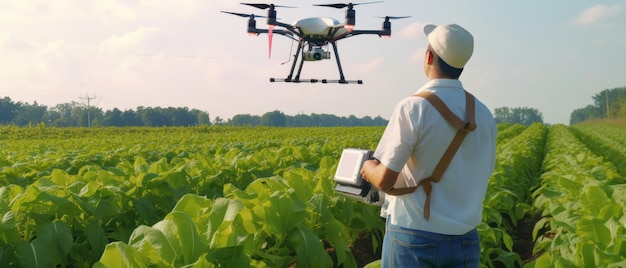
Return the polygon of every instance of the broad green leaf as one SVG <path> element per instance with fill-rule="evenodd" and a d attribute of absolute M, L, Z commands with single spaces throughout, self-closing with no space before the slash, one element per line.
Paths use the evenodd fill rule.
<path fill-rule="evenodd" d="M 268 227 L 271 233 L 279 235 L 283 235 L 289 233 L 291 229 L 295 228 L 304 221 L 307 216 L 306 208 L 306 204 L 296 196 L 291 189 L 284 193 L 276 192 L 270 196 L 271 207 L 266 210 L 266 219 L 268 223 Z"/>
<path fill-rule="evenodd" d="M 623 206 L 613 203 L 609 203 L 601 209 L 597 215 L 598 218 L 601 219 L 608 220 L 613 218 L 615 219 L 619 219 L 623 214 L 624 209 L 626 208 L 626 204 Z"/>
<path fill-rule="evenodd" d="M 154 222 L 158 220 L 159 216 L 156 210 L 156 205 L 151 202 L 152 201 L 147 198 L 140 197 L 142 198 L 138 198 L 132 199 L 133 208 L 139 217 L 142 221 L 140 222 Z"/>
<path fill-rule="evenodd" d="M 607 266 L 609 268 L 619 268 L 626 267 L 626 259 L 625 259 L 621 260 L 622 261 L 612 263 Z"/>
<path fill-rule="evenodd" d="M 513 251 L 513 244 L 514 242 L 510 234 L 506 232 L 503 232 L 502 235 L 502 237 L 504 244 L 509 251 Z"/>
<path fill-rule="evenodd" d="M 308 229 L 306 228 L 295 228 L 287 236 L 289 243 L 294 246 L 297 258 L 298 267 L 332 267 L 332 260 L 325 250 L 321 241 L 318 236 Z"/>
<path fill-rule="evenodd" d="M 313 192 L 314 183 L 315 183 L 312 179 L 314 176 L 312 172 L 308 170 L 302 169 L 298 169 L 296 170 L 292 170 L 288 171 L 283 174 L 283 178 L 288 181 L 290 186 L 291 186 L 295 193 L 300 199 L 305 200 L 309 199 Z"/>
<path fill-rule="evenodd" d="M 588 239 L 595 242 L 600 244 L 601 247 L 606 247 L 610 243 L 611 239 L 610 231 L 605 225 L 606 221 L 599 219 L 580 219 L 576 224 L 576 229 L 575 233 L 579 235 L 583 239 Z"/>
<path fill-rule="evenodd" d="M 217 264 L 218 267 L 225 267 L 240 268 L 251 267 L 250 260 L 244 251 L 244 246 L 233 246 L 231 247 L 225 247 L 210 249 L 207 258 Z"/>
<path fill-rule="evenodd" d="M 89 254 L 92 260 L 98 260 L 102 255 L 107 245 L 108 241 L 100 220 L 96 220 L 91 223 L 87 227 L 86 233 L 90 248 Z"/>
<path fill-rule="evenodd" d="M 10 210 L 11 210 L 11 205 L 13 201 L 14 201 L 16 197 L 24 193 L 24 188 L 21 188 L 23 187 L 16 185 L 13 184 L 9 185 L 0 187 L 0 213 L 4 213 Z"/>
<path fill-rule="evenodd" d="M 578 254 L 581 256 L 582 260 L 581 266 L 584 267 L 596 267 L 598 266 L 595 258 L 594 250 L 595 252 L 594 246 L 593 244 L 585 243 L 577 246 Z"/>
<path fill-rule="evenodd" d="M 44 224 L 40 227 L 37 233 L 38 237 L 37 239 L 44 238 L 49 243 L 47 250 L 51 252 L 52 255 L 57 257 L 60 263 L 67 256 L 71 249 L 73 245 L 73 239 L 71 230 L 68 225 L 61 221 L 55 221 L 50 223 Z"/>
<path fill-rule="evenodd" d="M 97 181 L 88 181 L 86 185 L 81 189 L 78 195 L 81 197 L 90 197 L 95 195 L 98 191 L 98 190 L 102 188 L 103 184 Z"/>
<path fill-rule="evenodd" d="M 239 213 L 243 208 L 243 204 L 237 200 L 222 198 L 215 199 L 215 201 L 210 214 L 206 234 L 211 249 L 238 246 L 242 244 L 250 234 L 247 232 L 242 219 L 239 215 Z"/>
<path fill-rule="evenodd" d="M 66 171 L 58 169 L 54 169 L 56 170 L 53 170 L 50 177 L 51 177 L 51 181 L 59 185 L 68 187 L 75 179 L 70 176 Z"/>
<path fill-rule="evenodd" d="M 192 220 L 187 214 L 179 211 L 172 211 L 163 220 L 152 226 L 161 231 L 172 245 L 172 248 L 176 251 L 177 255 L 182 256 L 184 264 L 189 264 L 197 261 L 197 260 L 202 253 L 206 252 L 207 248 L 205 240 L 200 237 L 197 231 L 195 223 Z"/>
<path fill-rule="evenodd" d="M 375 260 L 377 261 L 371 262 L 369 263 L 364 266 L 363 268 L 380 268 L 381 266 L 381 260 Z"/>
<path fill-rule="evenodd" d="M 324 234 L 329 243 L 335 247 L 335 251 L 337 255 L 337 264 L 340 265 L 347 261 L 348 258 L 353 259 L 352 253 L 346 241 L 347 236 L 344 234 L 344 230 L 347 229 L 342 223 L 337 220 L 333 218 L 333 219 L 323 224 L 325 232 Z"/>
<path fill-rule="evenodd" d="M 178 201 L 172 211 L 180 211 L 185 213 L 195 219 L 201 218 L 200 216 L 207 213 L 211 208 L 213 204 L 212 200 L 206 197 L 193 194 L 186 194 Z"/>
<path fill-rule="evenodd" d="M 7 211 L 2 217 L 0 221 L 0 241 L 0 245 L 13 245 L 20 239 L 16 224 L 16 220 L 13 211 Z"/>
<path fill-rule="evenodd" d="M 204 253 L 196 262 L 191 264 L 180 267 L 181 268 L 212 268 L 219 267 L 214 264 L 208 261 L 207 258 L 207 253 Z"/>
<path fill-rule="evenodd" d="M 243 191 L 232 184 L 228 183 L 228 184 L 224 185 L 224 197 L 237 199 L 242 200 L 252 200 L 258 196 L 254 193 L 250 193 Z"/>
<path fill-rule="evenodd" d="M 609 204 L 609 199 L 605 192 L 601 188 L 597 186 L 586 186 L 581 197 L 581 206 L 585 213 L 589 215 L 593 215 L 595 216 L 601 211 L 603 207 Z"/>
<path fill-rule="evenodd" d="M 53 267 L 60 263 L 55 260 L 56 251 L 50 249 L 50 244 L 51 242 L 49 238 L 39 237 L 30 242 L 18 241 L 16 245 L 16 253 L 21 267 Z"/>
<path fill-rule="evenodd" d="M 550 227 L 549 222 L 550 224 L 550 219 L 546 217 L 542 217 L 542 218 L 538 220 L 535 224 L 533 228 L 532 235 L 533 241 L 536 241 L 539 237 L 539 235 L 544 235 L 544 233 L 539 233 L 540 230 L 543 230 Z"/>
<path fill-rule="evenodd" d="M 498 254 L 496 258 L 493 259 L 504 266 L 502 267 L 519 267 L 519 265 L 522 261 L 520 257 L 517 253 L 503 250 L 501 250 Z"/>
<path fill-rule="evenodd" d="M 129 245 L 131 246 L 148 258 L 152 264 L 160 264 L 164 262 L 166 264 L 173 265 L 176 260 L 176 253 L 171 243 L 160 230 L 143 225 L 141 225 L 134 230 L 129 239 Z"/>
<path fill-rule="evenodd" d="M 147 267 L 148 262 L 145 256 L 144 256 L 132 247 L 122 242 L 114 242 L 107 245 L 104 252 L 102 256 L 98 262 L 94 264 L 93 268 L 102 268 L 125 267 L 142 268 Z"/>

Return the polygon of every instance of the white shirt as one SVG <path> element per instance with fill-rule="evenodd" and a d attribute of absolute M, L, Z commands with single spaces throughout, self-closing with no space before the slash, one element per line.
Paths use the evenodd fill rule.
<path fill-rule="evenodd" d="M 467 135 L 439 182 L 434 184 L 431 195 L 430 216 L 428 222 L 423 215 L 423 208 L 426 196 L 422 187 L 418 187 L 413 193 L 399 196 L 386 195 L 385 203 L 380 215 L 388 218 L 392 224 L 407 228 L 451 235 L 465 234 L 475 228 L 482 221 L 482 202 L 487 188 L 488 180 L 495 166 L 495 143 L 497 131 L 496 124 L 490 111 L 483 103 L 476 99 L 475 117 L 477 128 Z M 420 97 L 412 96 L 403 99 L 397 104 L 374 154 L 387 168 L 400 173 L 395 187 L 415 186 L 409 181 L 417 182 L 431 175 L 436 165 L 457 132 L 428 101 Z M 453 113 L 466 122 L 465 95 L 460 81 L 451 79 L 434 79 L 425 84 L 418 92 L 424 90 L 431 91 L 441 99 Z"/>

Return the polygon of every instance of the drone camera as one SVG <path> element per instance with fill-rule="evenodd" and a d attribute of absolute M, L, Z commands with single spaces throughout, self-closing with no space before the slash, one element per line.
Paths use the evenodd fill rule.
<path fill-rule="evenodd" d="M 305 61 L 317 61 L 325 59 L 330 59 L 330 53 L 329 51 L 325 51 L 321 48 L 314 48 L 313 50 L 303 52 Z"/>

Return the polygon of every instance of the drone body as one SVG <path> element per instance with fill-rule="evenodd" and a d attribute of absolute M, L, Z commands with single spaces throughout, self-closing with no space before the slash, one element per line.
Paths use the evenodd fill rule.
<path fill-rule="evenodd" d="M 342 35 L 347 33 L 349 31 L 337 20 L 332 18 L 322 17 L 312 17 L 298 20 L 291 25 L 295 28 L 300 29 L 304 39 L 309 39 L 320 38 L 324 39 L 329 38 L 336 38 Z M 333 35 L 328 36 L 329 31 L 332 31 L 335 30 Z"/>
<path fill-rule="evenodd" d="M 346 80 L 343 73 L 336 44 L 339 40 L 358 35 L 365 34 L 370 34 L 377 35 L 381 37 L 390 37 L 391 33 L 391 26 L 390 19 L 400 19 L 409 17 L 393 17 L 389 16 L 385 17 L 381 30 L 354 30 L 355 18 L 355 14 L 354 5 L 363 4 L 377 3 L 382 1 L 377 2 L 340 4 L 333 4 L 315 5 L 336 8 L 348 8 L 346 12 L 346 22 L 342 24 L 336 19 L 325 17 L 315 17 L 300 19 L 291 24 L 287 24 L 277 21 L 275 7 L 287 7 L 270 4 L 262 4 L 240 3 L 262 9 L 269 9 L 266 17 L 253 14 L 246 14 L 222 11 L 221 12 L 249 18 L 247 31 L 249 35 L 258 35 L 262 33 L 268 34 L 269 46 L 269 52 L 271 57 L 272 38 L 274 34 L 282 35 L 298 42 L 297 52 L 294 56 L 294 60 L 289 74 L 285 79 L 274 78 L 270 78 L 270 82 L 309 82 L 313 83 L 320 82 L 324 83 L 335 82 L 342 84 L 346 84 L 353 83 L 362 84 L 362 80 Z M 335 57 L 339 73 L 339 80 L 317 79 L 300 79 L 304 61 L 317 61 L 331 58 L 331 52 L 328 46 L 331 45 Z M 267 18 L 268 29 L 260 29 L 256 28 L 256 17 L 261 18 Z M 298 64 L 298 69 L 294 76 L 295 69 Z M 279 27 L 283 29 L 275 29 Z"/>

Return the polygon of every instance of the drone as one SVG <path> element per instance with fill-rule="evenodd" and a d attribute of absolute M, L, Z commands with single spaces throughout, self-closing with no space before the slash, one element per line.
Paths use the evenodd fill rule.
<path fill-rule="evenodd" d="M 375 2 L 338 4 L 320 4 L 312 6 L 328 7 L 340 9 L 347 8 L 344 24 L 335 19 L 326 17 L 315 17 L 300 19 L 292 24 L 288 24 L 278 21 L 276 8 L 295 8 L 295 7 L 270 4 L 244 3 L 239 4 L 255 7 L 263 10 L 268 9 L 267 16 L 221 11 L 221 12 L 242 17 L 248 18 L 247 33 L 252 36 L 256 36 L 267 33 L 269 42 L 269 57 L 271 58 L 272 39 L 274 34 L 284 36 L 298 42 L 297 48 L 289 75 L 285 78 L 270 78 L 270 82 L 289 82 L 296 83 L 305 82 L 316 83 L 363 84 L 362 80 L 346 80 L 343 71 L 340 60 L 336 42 L 354 36 L 367 34 L 376 35 L 382 38 L 391 38 L 391 20 L 407 18 L 411 16 L 391 16 L 379 17 L 384 19 L 381 30 L 355 30 L 356 13 L 354 9 L 356 5 L 379 3 L 384 1 Z M 338 67 L 339 75 L 339 80 L 319 79 L 301 79 L 300 75 L 305 61 L 318 61 L 331 59 L 330 44 Z M 256 27 L 256 18 L 267 18 L 267 29 L 260 29 Z"/>

